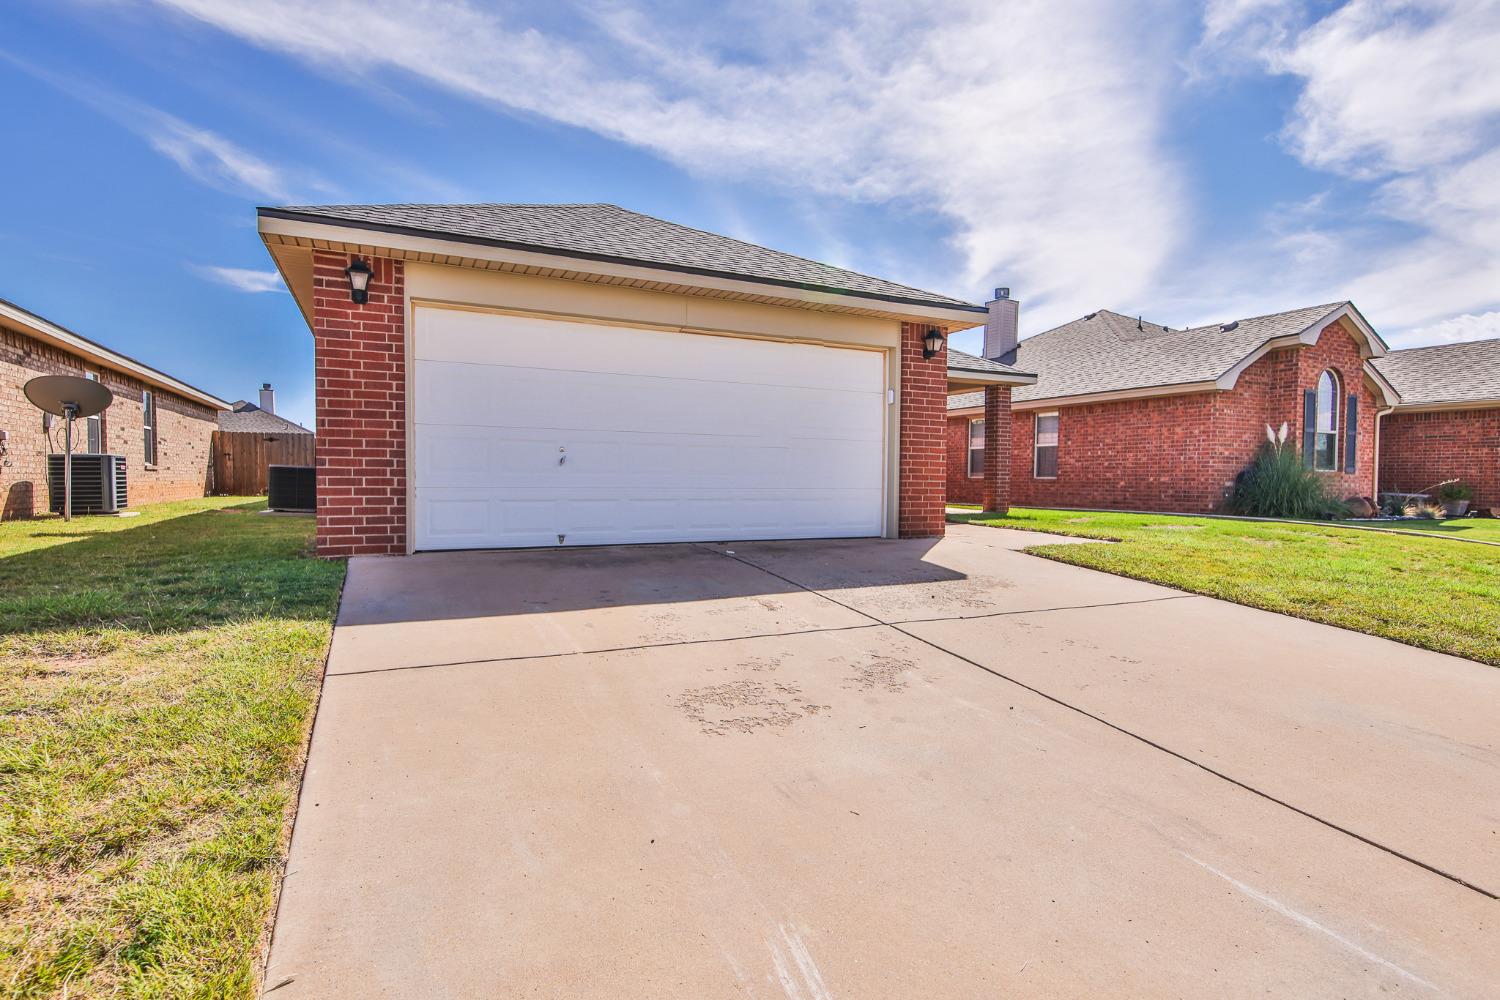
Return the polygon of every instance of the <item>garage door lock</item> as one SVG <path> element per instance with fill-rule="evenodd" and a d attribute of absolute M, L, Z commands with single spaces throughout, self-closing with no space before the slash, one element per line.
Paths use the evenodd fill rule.
<path fill-rule="evenodd" d="M 561 533 L 557 535 L 558 543 L 560 545 L 564 544 L 566 535 Z"/>

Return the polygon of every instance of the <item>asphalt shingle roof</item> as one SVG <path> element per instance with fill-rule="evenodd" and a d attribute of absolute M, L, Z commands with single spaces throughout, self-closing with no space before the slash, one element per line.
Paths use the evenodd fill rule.
<path fill-rule="evenodd" d="M 293 206 L 259 209 L 261 216 L 335 222 L 359 228 L 430 236 L 607 261 L 639 264 L 690 273 L 744 279 L 763 283 L 836 292 L 889 301 L 983 312 L 982 306 L 644 215 L 610 204 L 416 204 Z"/>
<path fill-rule="evenodd" d="M 1371 363 L 1390 381 L 1401 397 L 1399 405 L 1406 406 L 1456 402 L 1500 402 L 1500 338 L 1392 351 Z"/>
<path fill-rule="evenodd" d="M 272 434 L 288 435 L 293 434 L 312 434 L 313 432 L 287 419 L 265 411 L 253 404 L 243 401 L 238 401 L 233 404 L 233 410 L 220 412 L 218 416 L 218 429 L 226 432 Z"/>
<path fill-rule="evenodd" d="M 947 354 L 947 367 L 952 370 L 980 373 L 991 373 L 1021 375 L 1027 375 L 1031 373 L 996 360 L 987 359 L 949 348 Z"/>
<path fill-rule="evenodd" d="M 1173 329 L 1116 313 L 1102 310 L 1021 341 L 1015 351 L 999 360 L 1038 376 L 1036 384 L 1015 387 L 1012 396 L 1017 402 L 1210 381 L 1217 379 L 1266 342 L 1284 336 L 1298 334 L 1348 304 L 1343 302 L 1319 305 L 1220 324 L 1183 329 Z M 973 393 L 950 397 L 950 410 L 980 404 L 966 401 Z"/>

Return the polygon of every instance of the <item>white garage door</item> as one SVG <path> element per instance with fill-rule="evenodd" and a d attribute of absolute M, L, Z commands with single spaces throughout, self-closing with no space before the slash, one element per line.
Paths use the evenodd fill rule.
<path fill-rule="evenodd" d="M 883 521 L 885 382 L 883 353 L 424 307 L 415 313 L 415 541 L 417 549 L 433 549 L 880 535 Z"/>

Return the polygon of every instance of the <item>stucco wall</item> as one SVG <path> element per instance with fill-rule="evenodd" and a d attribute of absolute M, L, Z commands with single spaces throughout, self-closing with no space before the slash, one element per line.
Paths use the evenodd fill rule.
<path fill-rule="evenodd" d="M 1415 492 L 1429 490 L 1434 484 L 1457 477 L 1470 484 L 1474 491 L 1472 507 L 1500 507 L 1500 406 L 1491 408 L 1417 413 L 1392 413 L 1383 419 L 1380 462 L 1380 488 L 1384 491 Z"/>
<path fill-rule="evenodd" d="M 216 410 L 156 388 L 158 460 L 154 468 L 144 467 L 143 414 L 142 402 L 145 385 L 138 379 L 82 359 L 14 330 L 0 328 L 0 426 L 8 435 L 6 454 L 0 461 L 0 516 L 6 519 L 30 517 L 47 510 L 46 455 L 63 450 L 62 421 L 57 421 L 50 436 L 43 430 L 41 413 L 25 398 L 22 386 L 33 377 L 46 374 L 82 375 L 86 370 L 95 372 L 116 397 L 102 416 L 103 451 L 125 455 L 129 506 L 202 496 L 208 491 L 210 440 L 216 425 Z M 76 423 L 75 453 L 87 447 L 82 421 Z"/>

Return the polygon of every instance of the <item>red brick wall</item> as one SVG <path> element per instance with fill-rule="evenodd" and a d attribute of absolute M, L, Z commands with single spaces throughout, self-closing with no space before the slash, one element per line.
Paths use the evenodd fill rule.
<path fill-rule="evenodd" d="M 1010 479 L 1010 462 L 1012 454 L 1012 438 L 1011 387 L 991 385 L 985 389 L 985 448 L 983 470 L 981 504 L 987 512 L 1002 513 L 1008 511 L 1011 502 Z"/>
<path fill-rule="evenodd" d="M 348 254 L 319 251 L 314 254 L 314 331 L 317 427 L 318 554 L 329 558 L 361 554 L 405 554 L 407 533 L 406 488 L 405 301 L 403 263 L 388 258 L 366 258 L 373 270 L 367 304 L 353 304 L 345 271 L 352 258 Z"/>
<path fill-rule="evenodd" d="M 1231 477 L 1244 463 L 1213 457 L 1212 436 L 1214 394 L 1202 393 L 1059 408 L 1058 476 L 1053 480 L 1034 477 L 1035 411 L 1017 411 L 1013 417 L 1012 501 L 1015 505 L 1201 511 L 1215 510 L 1222 500 L 1222 480 Z"/>
<path fill-rule="evenodd" d="M 1500 507 L 1500 408 L 1479 409 L 1417 413 L 1393 413 L 1383 418 L 1380 459 L 1380 488 L 1384 491 L 1418 492 L 1428 490 L 1436 483 L 1457 477 L 1468 483 L 1474 490 L 1472 507 Z"/>
<path fill-rule="evenodd" d="M 210 442 L 218 416 L 214 409 L 157 388 L 157 461 L 152 469 L 144 466 L 142 398 L 147 386 L 133 376 L 98 365 L 15 330 L 0 327 L 0 429 L 7 432 L 6 453 L 0 459 L 0 519 L 28 518 L 48 511 L 46 455 L 63 451 L 64 433 L 60 418 L 49 436 L 42 428 L 42 414 L 25 398 L 22 386 L 34 376 L 50 374 L 82 375 L 86 371 L 96 372 L 115 397 L 102 416 L 101 427 L 103 452 L 125 455 L 129 506 L 204 496 L 208 490 Z M 84 421 L 75 422 L 75 453 L 88 447 Z"/>
<path fill-rule="evenodd" d="M 1016 411 L 1013 421 L 1011 463 L 1011 503 L 1018 505 L 1209 512 L 1220 509 L 1236 477 L 1265 438 L 1265 425 L 1289 424 L 1288 446 L 1301 448 L 1302 390 L 1315 388 L 1320 373 L 1329 367 L 1339 373 L 1343 394 L 1360 393 L 1356 474 L 1326 473 L 1339 496 L 1374 493 L 1374 417 L 1379 402 L 1364 381 L 1357 342 L 1336 323 L 1324 330 L 1316 344 L 1269 352 L 1243 372 L 1233 390 L 1059 407 L 1059 468 L 1056 480 L 1038 480 L 1033 474 L 1035 410 Z M 949 437 L 949 455 L 954 455 L 954 438 Z"/>
<path fill-rule="evenodd" d="M 946 346 L 930 359 L 922 357 L 922 342 L 928 325 L 903 322 L 901 336 L 900 422 L 898 487 L 899 495 L 898 530 L 901 538 L 937 537 L 944 535 L 946 474 L 945 437 L 947 387 L 946 374 Z"/>
<path fill-rule="evenodd" d="M 982 504 L 982 478 L 968 476 L 968 433 L 969 423 L 973 416 L 948 417 L 945 436 L 947 459 L 946 479 L 947 485 L 947 501 L 951 503 Z"/>

